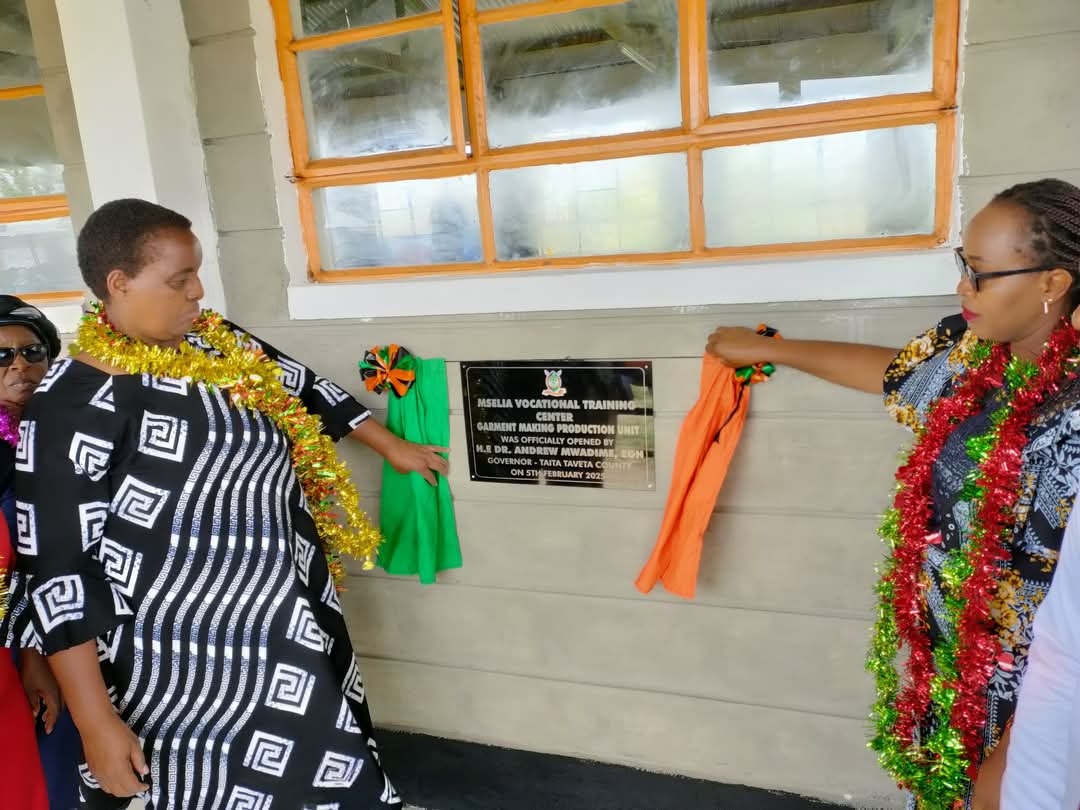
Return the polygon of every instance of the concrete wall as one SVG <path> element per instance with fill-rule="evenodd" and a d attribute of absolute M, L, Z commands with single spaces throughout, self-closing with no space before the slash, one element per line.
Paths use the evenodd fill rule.
<path fill-rule="evenodd" d="M 870 591 L 880 547 L 875 538 L 876 515 L 885 500 L 902 432 L 886 422 L 874 397 L 844 392 L 788 370 L 754 391 L 750 421 L 707 537 L 697 599 L 689 604 L 658 592 L 643 598 L 632 586 L 657 534 L 678 426 L 695 395 L 702 337 L 715 323 L 776 323 L 789 335 L 897 344 L 945 311 L 934 301 L 738 308 L 690 313 L 646 311 L 612 315 L 548 316 L 272 326 L 258 330 L 356 389 L 355 361 L 365 346 L 398 340 L 422 355 L 450 358 L 455 500 L 466 565 L 431 588 L 377 574 L 352 580 L 344 601 L 369 684 L 376 722 L 448 736 L 600 759 L 725 781 L 788 789 L 868 806 L 886 806 L 892 790 L 865 748 L 865 717 L 872 690 L 861 670 L 872 612 Z M 655 364 L 658 493 L 499 486 L 471 483 L 467 473 L 457 360 L 567 356 L 652 358 Z M 344 449 L 370 507 L 376 503 L 379 472 L 369 453 Z"/>
<path fill-rule="evenodd" d="M 887 421 L 873 398 L 837 390 L 786 369 L 754 392 L 751 417 L 706 541 L 698 598 L 690 604 L 658 594 L 642 598 L 632 586 L 659 526 L 679 422 L 693 401 L 704 335 L 716 324 L 771 322 L 788 335 L 897 344 L 947 311 L 948 300 L 922 299 L 741 307 L 357 321 L 290 321 L 286 296 L 289 278 L 283 229 L 295 224 L 296 212 L 277 198 L 288 182 L 273 169 L 272 117 L 281 114 L 280 87 L 257 68 L 252 16 L 264 0 L 182 0 L 229 315 L 357 392 L 356 360 L 369 345 L 395 341 L 423 356 L 445 356 L 450 362 L 455 497 L 466 565 L 431 589 L 376 573 L 352 579 L 344 600 L 379 724 L 526 749 L 563 753 L 727 781 L 795 790 L 869 807 L 899 801 L 864 745 L 871 685 L 861 668 L 871 619 L 876 515 L 886 501 L 901 432 Z M 463 360 L 568 357 L 653 359 L 655 365 L 658 490 L 652 494 L 475 484 L 468 480 L 457 364 Z M 1080 5 L 1074 0 L 970 0 L 963 103 L 965 164 L 959 186 L 968 212 L 1015 180 L 1054 173 L 1080 182 L 1080 157 L 1075 149 L 1080 111 Z M 371 512 L 377 512 L 378 466 L 370 453 L 344 448 Z"/>
<path fill-rule="evenodd" d="M 270 143 L 263 93 L 256 68 L 255 45 L 247 0 L 184 0 L 182 6 L 192 47 L 191 58 L 200 127 L 203 136 L 212 206 L 219 233 L 219 253 L 230 317 L 240 323 L 258 325 L 288 321 L 286 294 L 288 277 L 282 244 L 282 220 L 277 207 L 274 172 L 271 166 Z"/>
<path fill-rule="evenodd" d="M 1054 175 L 1080 185 L 1080 89 L 1074 80 L 1080 67 L 1080 4 L 1073 0 L 1034 0 L 1020 4 L 1011 0 L 969 0 L 965 73 L 962 95 L 964 165 L 960 185 L 966 214 L 970 215 L 1000 190 L 1012 184 Z"/>

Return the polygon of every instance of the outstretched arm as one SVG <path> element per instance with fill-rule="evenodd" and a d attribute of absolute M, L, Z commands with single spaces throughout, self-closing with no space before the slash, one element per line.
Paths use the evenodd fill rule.
<path fill-rule="evenodd" d="M 852 343 L 794 340 L 777 340 L 759 335 L 751 329 L 739 327 L 720 327 L 710 335 L 706 351 L 731 367 L 740 367 L 765 362 L 788 366 L 836 384 L 878 395 L 882 394 L 885 373 L 899 350 L 892 348 Z"/>
<path fill-rule="evenodd" d="M 348 435 L 351 438 L 365 444 L 388 461 L 393 469 L 400 473 L 415 472 L 421 475 L 432 487 L 438 483 L 434 473 L 446 476 L 448 472 L 448 460 L 439 453 L 449 453 L 449 448 L 418 444 L 399 438 L 373 419 L 367 418 Z"/>

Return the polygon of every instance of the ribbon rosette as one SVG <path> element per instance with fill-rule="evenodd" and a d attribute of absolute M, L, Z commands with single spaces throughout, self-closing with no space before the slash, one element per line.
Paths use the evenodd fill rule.
<path fill-rule="evenodd" d="M 775 367 L 772 363 L 765 362 L 736 369 L 735 375 L 745 385 L 751 385 L 765 382 L 775 371 Z M 781 337 L 778 331 L 761 323 L 757 328 L 757 334 L 767 337 L 778 339 Z"/>
<path fill-rule="evenodd" d="M 395 344 L 384 347 L 377 346 L 367 351 L 363 360 L 359 362 L 359 371 L 368 391 L 381 394 L 389 390 L 400 398 L 406 395 L 416 380 L 416 360 L 408 350 Z"/>

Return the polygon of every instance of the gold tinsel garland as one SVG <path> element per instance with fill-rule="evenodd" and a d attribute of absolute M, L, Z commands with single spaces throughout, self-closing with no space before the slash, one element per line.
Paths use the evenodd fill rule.
<path fill-rule="evenodd" d="M 235 404 L 265 415 L 289 438 L 293 466 L 312 514 L 332 576 L 340 589 L 345 573 L 339 555 L 348 555 L 362 560 L 366 571 L 374 566 L 373 558 L 383 537 L 359 507 L 359 495 L 344 463 L 339 460 L 332 440 L 323 432 L 321 418 L 308 412 L 301 400 L 287 391 L 280 380 L 281 368 L 259 349 L 248 346 L 248 337 L 231 330 L 220 314 L 206 309 L 194 323 L 191 331 L 221 355 L 214 357 L 183 341 L 177 350 L 147 345 L 114 330 L 101 304 L 95 304 L 84 316 L 70 354 L 85 353 L 99 361 L 130 373 L 189 380 L 227 391 Z"/>

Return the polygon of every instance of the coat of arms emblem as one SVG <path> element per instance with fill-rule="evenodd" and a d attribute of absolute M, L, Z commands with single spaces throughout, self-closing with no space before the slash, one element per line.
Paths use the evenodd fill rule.
<path fill-rule="evenodd" d="M 566 394 L 566 390 L 562 384 L 562 370 L 545 370 L 545 379 L 546 389 L 542 392 L 543 396 L 557 397 L 561 397 Z"/>

